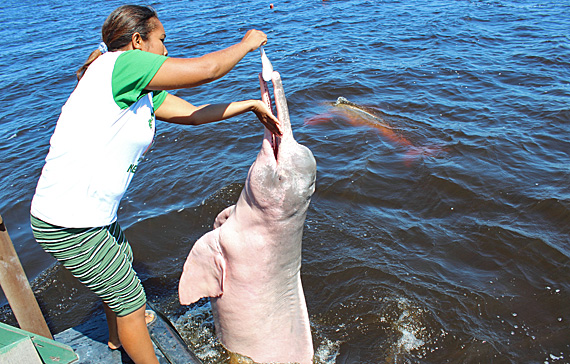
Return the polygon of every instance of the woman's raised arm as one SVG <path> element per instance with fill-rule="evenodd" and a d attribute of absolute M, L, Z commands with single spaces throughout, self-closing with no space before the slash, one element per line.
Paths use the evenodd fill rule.
<path fill-rule="evenodd" d="M 240 42 L 222 50 L 216 51 L 197 58 L 170 58 L 165 61 L 147 87 L 148 90 L 168 90 L 185 88 L 189 88 L 213 81 L 225 75 L 248 53 L 267 43 L 267 36 L 263 32 L 256 30 L 249 30 Z"/>

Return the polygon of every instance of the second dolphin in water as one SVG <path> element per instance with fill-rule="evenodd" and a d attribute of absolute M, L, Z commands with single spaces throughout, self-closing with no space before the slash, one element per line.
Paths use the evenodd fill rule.
<path fill-rule="evenodd" d="M 335 118 L 339 118 L 355 126 L 365 126 L 376 130 L 387 140 L 393 144 L 402 148 L 406 151 L 404 158 L 405 164 L 409 166 L 413 160 L 423 155 L 435 155 L 447 149 L 436 146 L 429 147 L 423 146 L 422 147 L 414 146 L 412 142 L 406 138 L 381 117 L 378 111 L 349 101 L 343 97 L 338 97 L 335 103 L 326 103 L 331 106 L 330 110 L 326 113 L 317 115 L 306 119 L 305 123 L 311 125 L 327 122 Z"/>

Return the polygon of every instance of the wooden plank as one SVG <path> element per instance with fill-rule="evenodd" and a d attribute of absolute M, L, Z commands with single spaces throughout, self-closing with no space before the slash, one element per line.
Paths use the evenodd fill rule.
<path fill-rule="evenodd" d="M 19 325 L 22 329 L 45 337 L 49 339 L 53 339 L 36 299 L 31 289 L 29 282 L 20 262 L 10 238 L 2 216 L 0 216 L 0 285 L 17 320 Z"/>
<path fill-rule="evenodd" d="M 177 364 L 203 364 L 200 360 L 190 349 L 167 317 L 160 311 L 152 307 L 150 303 L 147 303 L 147 307 L 151 308 L 155 312 L 155 317 L 154 321 L 148 324 L 149 333 L 153 342 L 160 350 L 170 363 Z"/>

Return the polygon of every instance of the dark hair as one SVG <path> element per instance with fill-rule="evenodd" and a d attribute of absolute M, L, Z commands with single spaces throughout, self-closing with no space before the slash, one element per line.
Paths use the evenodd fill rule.
<path fill-rule="evenodd" d="M 130 43 L 134 33 L 140 33 L 142 40 L 148 40 L 148 35 L 154 28 L 154 24 L 151 20 L 158 17 L 156 11 L 150 7 L 146 6 L 132 5 L 123 5 L 113 11 L 106 19 L 102 27 L 102 39 L 109 51 L 117 51 Z M 91 53 L 84 65 L 76 72 L 78 80 L 80 80 L 90 64 L 103 53 L 98 49 Z"/>

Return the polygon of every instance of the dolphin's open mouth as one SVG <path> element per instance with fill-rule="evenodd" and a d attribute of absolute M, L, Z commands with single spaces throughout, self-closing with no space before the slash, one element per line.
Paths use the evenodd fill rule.
<path fill-rule="evenodd" d="M 270 97 L 268 88 L 267 83 L 263 78 L 260 72 L 259 76 L 261 95 L 262 100 L 273 113 L 273 110 Z M 273 152 L 276 162 L 278 159 L 278 154 L 279 146 L 282 138 L 272 133 L 269 139 Z"/>
<path fill-rule="evenodd" d="M 281 139 L 280 137 L 274 134 L 272 134 L 271 139 L 271 144 L 275 158 L 276 162 L 278 159 L 278 152 Z"/>

